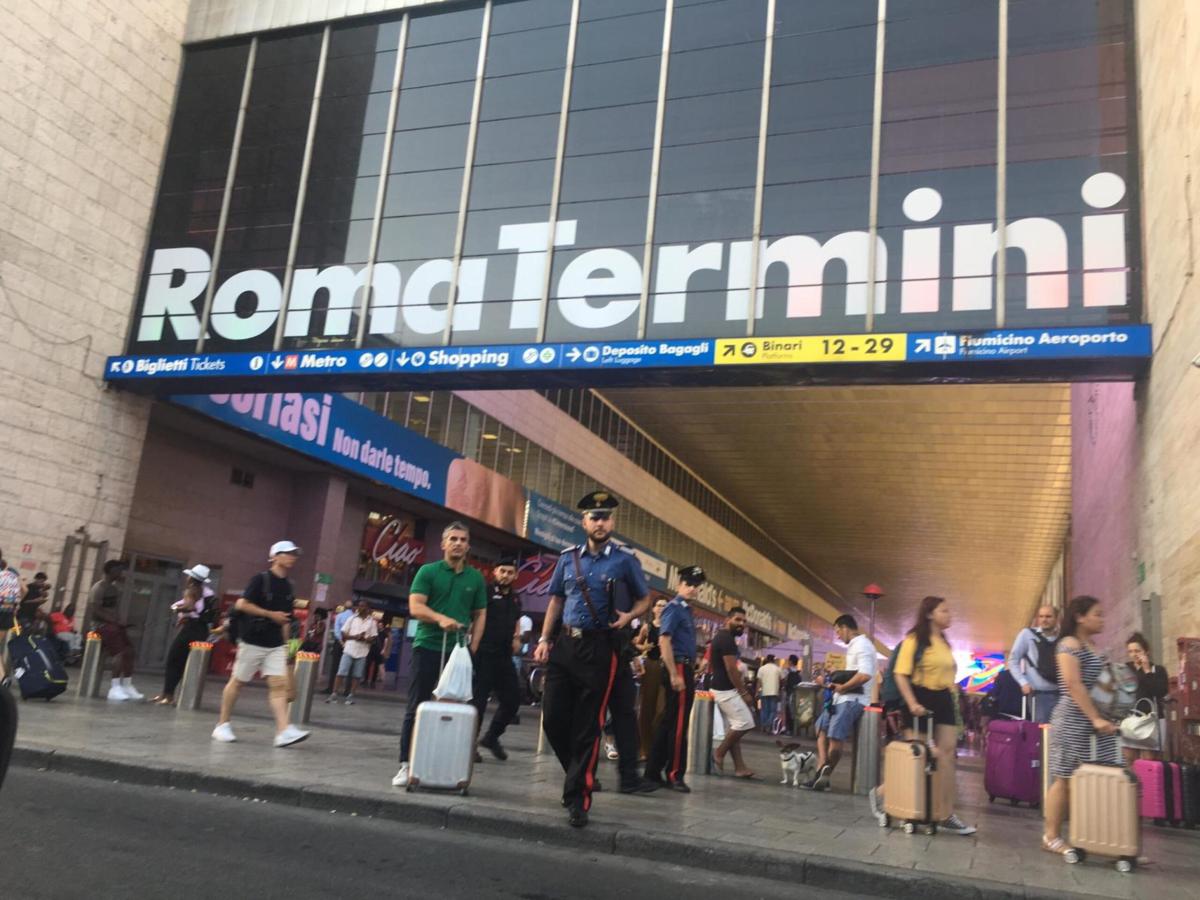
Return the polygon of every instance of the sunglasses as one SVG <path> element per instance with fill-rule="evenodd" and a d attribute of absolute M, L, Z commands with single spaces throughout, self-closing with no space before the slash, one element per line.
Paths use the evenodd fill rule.
<path fill-rule="evenodd" d="M 590 512 L 586 514 L 588 519 L 594 521 L 606 521 L 611 519 L 612 514 L 608 512 Z"/>

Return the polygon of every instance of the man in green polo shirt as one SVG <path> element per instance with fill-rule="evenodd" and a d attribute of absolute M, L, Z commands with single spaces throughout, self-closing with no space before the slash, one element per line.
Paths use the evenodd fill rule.
<path fill-rule="evenodd" d="M 419 622 L 414 638 L 408 700 L 400 741 L 400 769 L 392 781 L 394 787 L 407 787 L 409 779 L 409 756 L 417 709 L 420 704 L 431 699 L 450 649 L 454 648 L 458 632 L 467 627 L 471 628 L 470 651 L 476 652 L 485 627 L 487 602 L 486 584 L 480 571 L 466 564 L 469 547 L 469 530 L 461 522 L 453 522 L 444 529 L 442 539 L 443 561 L 422 566 L 416 574 L 410 588 L 409 601 L 410 616 Z"/>

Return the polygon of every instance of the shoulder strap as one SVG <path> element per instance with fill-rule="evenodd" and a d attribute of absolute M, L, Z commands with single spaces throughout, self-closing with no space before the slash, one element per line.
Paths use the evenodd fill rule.
<path fill-rule="evenodd" d="M 573 559 L 575 568 L 575 578 L 576 584 L 594 621 L 599 622 L 603 621 L 598 614 L 593 604 L 588 586 L 585 577 L 582 572 L 581 563 L 581 556 L 578 546 L 572 548 Z"/>

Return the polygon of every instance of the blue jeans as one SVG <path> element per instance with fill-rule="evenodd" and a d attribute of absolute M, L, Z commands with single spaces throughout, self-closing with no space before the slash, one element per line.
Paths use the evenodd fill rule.
<path fill-rule="evenodd" d="M 770 731 L 775 717 L 778 710 L 779 700 L 779 696 L 765 696 L 761 697 L 762 705 L 761 713 L 762 711 L 761 725 L 764 731 Z"/>

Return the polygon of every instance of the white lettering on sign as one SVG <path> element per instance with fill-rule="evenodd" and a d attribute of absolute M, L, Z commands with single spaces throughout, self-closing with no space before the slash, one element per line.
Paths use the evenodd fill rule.
<path fill-rule="evenodd" d="M 1026 304 L 1029 309 L 1065 309 L 1069 304 L 1070 240 L 1077 238 L 1083 253 L 1082 295 L 1084 307 L 1121 306 L 1127 304 L 1126 221 L 1121 211 L 1082 216 L 1078 233 L 1070 234 L 1059 218 L 1025 217 L 1006 223 L 1006 247 L 1023 253 Z M 962 223 L 945 229 L 933 221 L 942 209 L 942 195 L 930 186 L 911 190 L 902 203 L 904 216 L 916 226 L 901 231 L 900 314 L 938 313 L 942 245 L 952 247 L 950 313 L 989 310 L 993 303 L 993 271 L 999 240 L 994 223 Z M 845 290 L 845 317 L 866 315 L 870 238 L 866 231 L 851 230 L 821 240 L 802 234 L 761 241 L 756 285 L 765 289 L 770 274 L 783 275 L 788 288 L 785 314 L 790 320 L 825 316 L 824 293 L 833 271 Z M 638 311 L 644 275 L 640 258 L 620 248 L 596 248 L 580 253 L 564 265 L 551 289 L 552 302 L 565 321 L 580 329 L 605 330 L 629 321 Z M 648 320 L 656 325 L 684 324 L 689 316 L 689 282 L 698 272 L 725 272 L 724 320 L 746 320 L 751 275 L 752 241 L 659 246 L 653 272 L 654 302 Z M 155 249 L 151 257 L 136 342 L 162 341 L 167 324 L 178 340 L 193 341 L 200 337 L 200 303 L 212 276 L 210 255 L 196 247 Z M 441 334 L 446 328 L 448 291 L 454 275 L 451 259 L 434 259 L 420 264 L 403 285 L 399 267 L 383 261 L 372 266 L 368 331 L 376 335 L 394 334 L 402 318 L 403 330 L 420 335 Z M 283 330 L 287 337 L 343 337 L 353 333 L 353 311 L 361 307 L 368 267 L 337 266 L 295 270 Z M 233 273 L 214 293 L 210 329 L 230 342 L 260 337 L 276 324 L 282 304 L 282 288 L 276 275 L 262 269 Z M 515 273 L 507 294 L 509 330 L 520 331 L 538 327 L 550 223 L 535 222 L 500 226 L 496 250 L 516 253 Z M 482 329 L 488 258 L 462 259 L 458 274 L 453 329 L 460 334 Z M 1097 173 L 1086 180 L 1080 192 L 1088 207 L 1102 211 L 1116 205 L 1125 194 L 1125 182 L 1115 173 Z M 885 313 L 889 246 L 877 235 L 874 310 Z M 568 220 L 556 223 L 552 244 L 560 249 L 575 246 L 579 222 Z M 313 334 L 313 312 L 321 295 L 326 309 L 320 336 Z M 759 289 L 756 317 L 764 316 L 765 291 Z"/>

